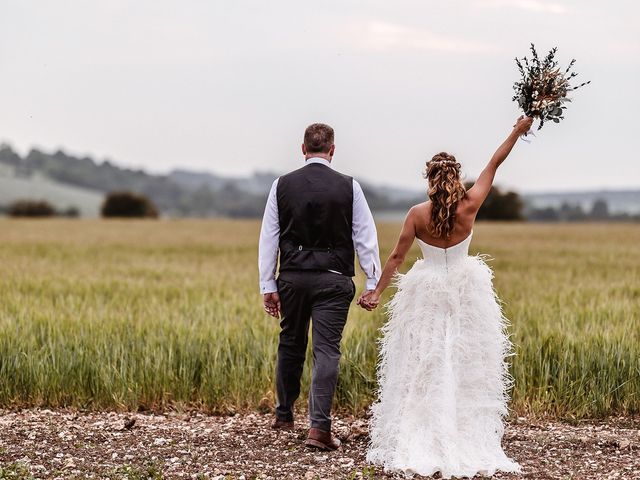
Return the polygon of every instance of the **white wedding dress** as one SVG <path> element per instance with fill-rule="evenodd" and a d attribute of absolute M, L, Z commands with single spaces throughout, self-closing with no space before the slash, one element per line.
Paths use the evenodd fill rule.
<path fill-rule="evenodd" d="M 520 470 L 519 465 L 505 455 L 501 446 L 509 389 L 511 384 L 506 360 L 511 352 L 511 344 L 506 333 L 506 322 L 492 286 L 492 271 L 479 256 L 468 256 L 471 235 L 461 243 L 446 249 L 435 247 L 418 240 L 424 256 L 406 274 L 397 276 L 397 292 L 388 305 L 389 320 L 382 329 L 380 360 L 378 372 L 379 397 L 372 407 L 370 426 L 371 441 L 367 455 L 367 461 L 384 466 L 384 470 L 429 476 L 439 471 L 443 478 L 472 477 L 477 474 L 492 475 L 497 471 L 515 472 Z"/>

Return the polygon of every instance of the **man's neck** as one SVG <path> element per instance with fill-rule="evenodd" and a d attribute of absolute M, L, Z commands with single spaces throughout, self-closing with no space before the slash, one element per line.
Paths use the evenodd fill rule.
<path fill-rule="evenodd" d="M 321 153 L 315 153 L 311 154 L 307 154 L 305 157 L 305 161 L 306 161 L 312 158 L 320 158 L 330 162 L 332 161 L 332 157 L 327 154 Z"/>

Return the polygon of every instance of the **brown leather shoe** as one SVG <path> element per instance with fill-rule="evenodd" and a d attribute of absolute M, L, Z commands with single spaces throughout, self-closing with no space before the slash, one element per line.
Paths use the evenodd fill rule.
<path fill-rule="evenodd" d="M 277 418 L 272 422 L 271 427 L 272 429 L 285 430 L 293 430 L 294 428 L 294 421 L 285 421 Z"/>
<path fill-rule="evenodd" d="M 330 450 L 332 451 L 338 449 L 341 445 L 341 441 L 331 435 L 331 432 L 324 431 L 316 428 L 310 428 L 307 439 L 305 442 L 305 446 L 311 447 L 318 448 L 322 450 Z"/>

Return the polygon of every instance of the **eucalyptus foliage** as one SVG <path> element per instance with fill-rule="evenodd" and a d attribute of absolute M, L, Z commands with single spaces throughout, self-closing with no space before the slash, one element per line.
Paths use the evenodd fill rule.
<path fill-rule="evenodd" d="M 588 81 L 572 87 L 571 80 L 579 74 L 571 71 L 576 59 L 572 59 L 567 68 L 563 70 L 559 68 L 559 64 L 555 57 L 557 52 L 557 47 L 553 47 L 543 59 L 539 57 L 533 42 L 530 47 L 532 58 L 515 58 L 521 77 L 513 86 L 516 93 L 511 100 L 518 102 L 519 106 L 527 116 L 538 118 L 540 122 L 538 130 L 542 128 L 545 122 L 552 121 L 557 124 L 563 119 L 566 108 L 571 99 L 567 97 L 568 93 L 586 85 L 592 82 Z"/>

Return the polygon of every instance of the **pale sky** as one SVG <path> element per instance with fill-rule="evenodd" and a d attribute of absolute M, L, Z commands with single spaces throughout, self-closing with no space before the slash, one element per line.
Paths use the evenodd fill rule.
<path fill-rule="evenodd" d="M 335 167 L 362 180 L 416 189 L 423 186 L 421 175 L 425 160 L 441 149 L 455 154 L 472 180 L 510 130 L 517 113 L 511 84 L 519 77 L 513 58 L 527 54 L 530 41 L 543 53 L 557 45 L 562 65 L 575 56 L 578 78 L 594 82 L 574 94 L 564 122 L 545 126 L 531 144 L 520 143 L 498 175 L 497 183 L 524 191 L 542 191 L 640 187 L 640 137 L 637 126 L 640 107 L 640 4 L 633 1 L 496 0 L 421 1 L 357 0 L 304 1 L 186 0 L 110 0 L 102 1 L 0 0 L 0 137 L 23 153 L 33 146 L 48 150 L 59 149 L 161 173 L 177 167 L 235 175 L 261 170 L 287 171 L 301 165 L 300 145 L 304 128 L 312 122 L 327 122 L 336 129 Z"/>

